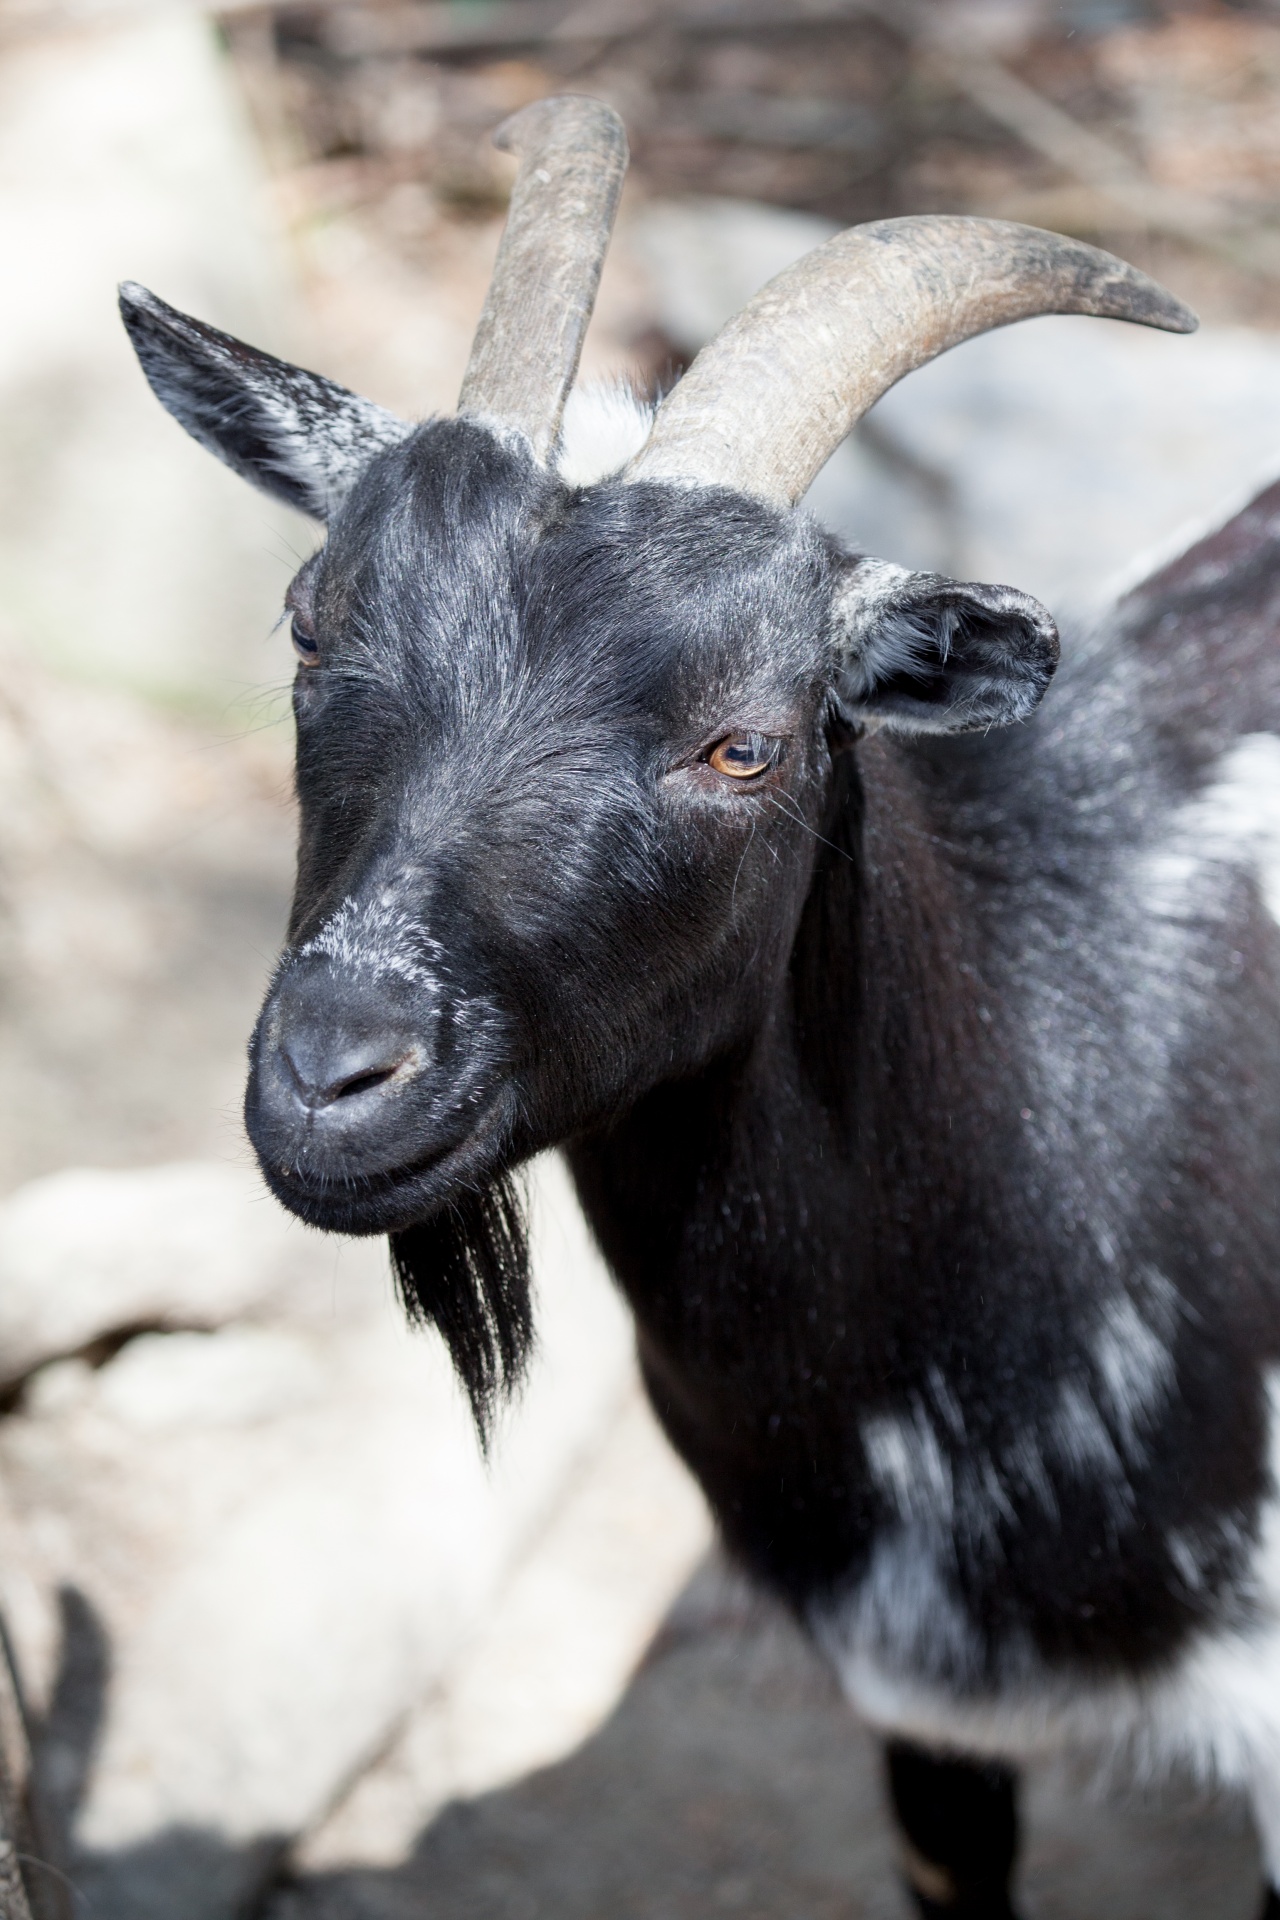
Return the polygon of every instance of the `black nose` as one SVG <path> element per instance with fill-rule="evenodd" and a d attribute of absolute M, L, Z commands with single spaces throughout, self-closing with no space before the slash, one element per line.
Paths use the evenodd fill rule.
<path fill-rule="evenodd" d="M 412 1072 L 418 1051 L 404 1035 L 391 1032 L 367 1034 L 355 1039 L 341 1032 L 314 1031 L 294 1033 L 282 1040 L 280 1051 L 298 1101 L 312 1112 L 378 1089 L 399 1073 Z"/>

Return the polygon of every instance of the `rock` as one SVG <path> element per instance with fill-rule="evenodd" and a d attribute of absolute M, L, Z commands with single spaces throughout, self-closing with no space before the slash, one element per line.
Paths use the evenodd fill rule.
<path fill-rule="evenodd" d="M 63 1357 L 34 1372 L 16 1411 L 0 1426 L 0 1594 L 40 1716 L 35 1763 L 67 1837 L 69 1872 L 102 1920 L 230 1920 L 284 1843 L 316 1822 L 472 1638 L 575 1466 L 635 1390 L 629 1321 L 590 1244 L 558 1162 L 536 1169 L 533 1218 L 540 1346 L 531 1377 L 485 1464 L 440 1341 L 409 1329 L 392 1294 L 384 1245 L 293 1233 L 270 1202 L 251 1203 L 245 1176 L 205 1167 L 55 1176 L 14 1196 L 0 1225 L 0 1248 L 23 1282 L 5 1297 L 7 1339 L 31 1358 L 137 1313 L 188 1329 L 133 1337 L 103 1362 Z M 59 1271 L 76 1276 L 64 1307 L 51 1302 Z"/>
<path fill-rule="evenodd" d="M 304 1877 L 356 1866 L 392 1867 L 408 1861 L 420 1836 L 448 1802 L 483 1795 L 560 1760 L 592 1736 L 617 1707 L 679 1590 L 712 1543 L 711 1521 L 702 1496 L 663 1438 L 639 1389 L 626 1401 L 539 1533 L 491 1611 L 436 1689 L 412 1706 L 392 1743 L 290 1855 L 291 1872 Z"/>
<path fill-rule="evenodd" d="M 245 735 L 154 709 L 135 695 L 66 679 L 24 653 L 0 617 L 0 983 L 0 1080 L 6 1095 L 0 1118 L 0 1190 L 66 1165 L 136 1165 L 244 1150 L 231 1128 L 242 1097 L 245 1044 L 286 919 L 295 830 L 288 798 L 290 742 L 276 727 Z"/>
<path fill-rule="evenodd" d="M 256 1173 L 226 1164 L 195 1162 L 135 1171 L 70 1169 L 30 1183 L 0 1204 L 0 1392 L 52 1359 L 77 1353 L 106 1338 L 143 1327 L 215 1328 L 266 1304 L 301 1270 L 314 1266 L 318 1244 L 271 1200 Z M 137 1370 L 142 1353 L 162 1354 L 171 1368 L 180 1349 L 173 1341 L 136 1342 L 101 1377 L 115 1379 L 122 1365 Z"/>
<path fill-rule="evenodd" d="M 251 687 L 281 674 L 287 643 L 264 647 L 292 567 L 291 549 L 310 544 L 311 533 L 296 516 L 263 500 L 184 437 L 147 391 L 114 308 L 116 282 L 137 277 L 176 304 L 268 345 L 286 345 L 289 290 L 267 220 L 260 164 L 213 25 L 192 8 L 102 6 L 72 24 L 47 7 L 6 38 L 0 57 L 0 239 L 10 291 L 0 315 L 0 557 L 6 601 L 43 657 L 98 681 L 125 684 L 222 713 Z"/>

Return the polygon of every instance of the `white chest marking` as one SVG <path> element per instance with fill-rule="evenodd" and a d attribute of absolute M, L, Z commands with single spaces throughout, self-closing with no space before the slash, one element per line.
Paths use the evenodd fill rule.
<path fill-rule="evenodd" d="M 1223 882 L 1243 866 L 1256 872 L 1268 910 L 1280 921 L 1280 738 L 1267 732 L 1243 736 L 1219 761 L 1212 783 L 1176 812 L 1167 839 L 1144 860 L 1144 890 L 1148 905 L 1160 919 L 1175 923 L 1220 916 L 1226 896 Z"/>
<path fill-rule="evenodd" d="M 976 1658 L 976 1634 L 958 1602 L 934 1528 L 940 1507 L 921 1518 L 930 1498 L 916 1493 L 917 1514 L 881 1543 L 858 1590 L 814 1619 L 813 1626 L 852 1703 L 872 1725 L 935 1746 L 1014 1760 L 1069 1747 L 1091 1756 L 1102 1771 L 1120 1768 L 1156 1780 L 1175 1764 L 1190 1768 L 1197 1777 L 1246 1789 L 1254 1800 L 1269 1868 L 1280 1885 L 1280 1498 L 1274 1490 L 1262 1514 L 1258 1542 L 1242 1584 L 1236 1623 L 1200 1634 L 1168 1669 L 1158 1674 L 1096 1682 L 1045 1667 L 1027 1643 L 1012 1642 L 1003 1650 L 1006 1676 L 996 1688 L 940 1683 L 941 1668 L 963 1676 L 966 1659 Z M 1270 1377 L 1272 1483 L 1280 1485 L 1280 1369 Z M 903 1462 L 893 1454 L 883 1456 L 891 1479 Z M 926 1449 L 916 1460 L 935 1473 Z"/>

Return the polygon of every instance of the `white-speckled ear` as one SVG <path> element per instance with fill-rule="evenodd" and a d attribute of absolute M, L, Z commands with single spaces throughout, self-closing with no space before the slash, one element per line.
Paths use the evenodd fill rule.
<path fill-rule="evenodd" d="M 1027 718 L 1043 697 L 1058 661 L 1058 629 L 1046 609 L 1030 596 L 1007 586 L 957 582 L 941 575 L 914 572 L 883 561 L 865 558 L 848 561 L 840 572 L 831 604 L 837 695 L 849 718 L 877 720 L 900 731 L 937 733 L 981 730 Z"/>
<path fill-rule="evenodd" d="M 400 442 L 413 429 L 385 410 L 320 376 L 279 360 L 174 309 L 134 282 L 120 288 L 121 315 L 150 386 L 163 405 L 199 443 L 260 489 L 323 521 L 338 509 L 361 471 L 377 453 Z"/>

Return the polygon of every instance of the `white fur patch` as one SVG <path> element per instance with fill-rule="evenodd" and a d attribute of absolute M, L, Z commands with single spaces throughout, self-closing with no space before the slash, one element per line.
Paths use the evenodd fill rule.
<path fill-rule="evenodd" d="M 325 955 L 343 969 L 378 977 L 395 976 L 434 994 L 439 986 L 427 963 L 440 960 L 443 950 L 416 920 L 397 907 L 378 901 L 359 903 L 350 895 L 319 931 L 298 950 L 297 958 Z"/>
<path fill-rule="evenodd" d="M 852 659 L 859 655 L 881 622 L 886 611 L 895 601 L 902 586 L 914 577 L 911 570 L 897 564 L 867 557 L 848 571 L 838 585 L 832 605 L 832 623 L 841 647 Z M 919 655 L 904 641 L 901 657 L 891 658 L 885 663 L 888 671 L 911 670 Z"/>
<path fill-rule="evenodd" d="M 1131 1292 L 1116 1291 L 1102 1302 L 1085 1358 L 1058 1382 L 1044 1414 L 1024 1426 L 994 1457 L 967 1445 L 962 1409 L 938 1368 L 930 1369 L 925 1395 L 912 1395 L 909 1413 L 877 1414 L 861 1423 L 861 1436 L 870 1479 L 905 1530 L 912 1532 L 915 1559 L 927 1552 L 940 1567 L 954 1565 L 956 1532 L 969 1541 L 996 1542 L 999 1526 L 1013 1519 L 1016 1494 L 1029 1493 L 1050 1522 L 1060 1514 L 1050 1466 L 1076 1480 L 1099 1486 L 1119 1518 L 1131 1513 L 1135 1501 L 1129 1472 L 1145 1462 L 1147 1435 L 1175 1383 L 1171 1342 L 1180 1308 L 1176 1292 L 1163 1276 L 1149 1269 Z"/>
<path fill-rule="evenodd" d="M 954 1491 L 950 1459 L 943 1451 L 932 1423 L 922 1404 L 916 1403 L 911 1419 L 889 1416 L 876 1417 L 863 1423 L 862 1436 L 870 1474 L 878 1490 L 893 1506 L 904 1523 L 919 1522 L 934 1530 L 950 1529 L 954 1519 Z"/>
<path fill-rule="evenodd" d="M 1158 839 L 1144 849 L 1121 876 L 1121 888 L 1142 916 L 1140 964 L 1131 977 L 1122 1005 L 1127 1018 L 1126 1045 L 1131 1063 L 1132 1121 L 1139 1131 L 1168 1110 L 1169 1086 L 1187 1036 L 1188 1023 L 1219 991 L 1224 937 L 1237 908 L 1240 877 L 1254 875 L 1269 913 L 1280 920 L 1280 739 L 1268 732 L 1243 736 L 1220 758 L 1203 790 L 1179 805 L 1161 827 Z"/>
<path fill-rule="evenodd" d="M 1256 872 L 1267 905 L 1274 918 L 1280 919 L 1280 738 L 1267 732 L 1244 736 L 1220 759 L 1211 784 L 1176 812 L 1169 835 L 1160 848 L 1145 858 L 1142 874 L 1146 901 L 1157 917 L 1170 922 L 1202 921 L 1222 914 L 1224 901 L 1222 877 L 1245 866 Z"/>
<path fill-rule="evenodd" d="M 1091 1686 L 1078 1675 L 1046 1670 L 1023 1644 L 1007 1647 L 1005 1684 L 987 1692 L 940 1685 L 935 1677 L 943 1661 L 962 1676 L 972 1634 L 934 1550 L 919 1527 L 904 1526 L 879 1545 L 857 1595 L 829 1608 L 812 1623 L 854 1706 L 876 1727 L 935 1746 L 1017 1761 L 1047 1752 L 1075 1749 L 1105 1773 L 1120 1768 L 1156 1780 L 1177 1764 L 1201 1778 L 1246 1790 L 1252 1800 L 1270 1878 L 1280 1885 L 1280 1499 L 1274 1491 L 1262 1515 L 1259 1538 L 1243 1587 L 1250 1610 L 1236 1624 L 1200 1635 L 1170 1670 L 1158 1675 Z M 1124 1316 L 1103 1331 L 1126 1349 L 1113 1389 L 1119 1397 L 1148 1392 L 1164 1372 L 1145 1331 L 1139 1335 Z M 1280 1371 L 1270 1378 L 1272 1488 L 1280 1481 Z M 1194 1543 L 1181 1539 L 1169 1543 L 1188 1576 L 1199 1577 L 1199 1558 Z M 1236 1534 L 1229 1521 L 1217 1531 L 1224 1537 Z"/>
<path fill-rule="evenodd" d="M 1174 1385 L 1174 1365 L 1169 1345 L 1179 1308 L 1176 1292 L 1166 1277 L 1149 1268 L 1144 1291 L 1147 1317 L 1142 1316 L 1130 1295 L 1117 1295 L 1104 1304 L 1099 1328 L 1093 1340 L 1093 1355 L 1107 1412 L 1123 1455 L 1132 1462 L 1143 1458 L 1144 1435 Z"/>
<path fill-rule="evenodd" d="M 567 400 L 555 465 L 560 477 L 571 486 L 589 486 L 617 473 L 644 447 L 652 426 L 655 409 L 653 404 L 637 396 L 627 384 L 619 382 L 573 388 Z"/>

